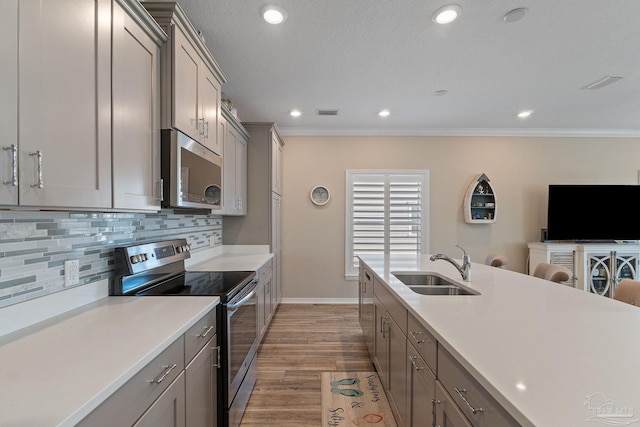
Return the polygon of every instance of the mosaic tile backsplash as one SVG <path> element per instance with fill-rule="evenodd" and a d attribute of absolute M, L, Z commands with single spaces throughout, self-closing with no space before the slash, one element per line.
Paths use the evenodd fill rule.
<path fill-rule="evenodd" d="M 80 264 L 80 282 L 77 286 L 113 277 L 113 247 L 142 242 L 178 238 L 186 238 L 193 250 L 222 245 L 222 217 L 218 215 L 204 215 L 186 214 L 171 210 L 163 210 L 158 213 L 149 214 L 137 213 L 89 213 L 0 211 L 0 308 L 6 306 L 56 292 L 64 289 L 64 261 L 78 259 Z"/>

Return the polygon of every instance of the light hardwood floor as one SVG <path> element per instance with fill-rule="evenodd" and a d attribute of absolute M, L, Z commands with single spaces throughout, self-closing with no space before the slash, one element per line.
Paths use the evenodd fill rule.
<path fill-rule="evenodd" d="M 358 306 L 339 304 L 280 304 L 264 337 L 258 354 L 257 365 L 257 381 L 242 420 L 241 427 L 289 426 L 312 427 L 321 426 L 321 389 L 320 380 L 322 371 L 371 371 L 375 370 L 369 357 L 358 321 Z"/>

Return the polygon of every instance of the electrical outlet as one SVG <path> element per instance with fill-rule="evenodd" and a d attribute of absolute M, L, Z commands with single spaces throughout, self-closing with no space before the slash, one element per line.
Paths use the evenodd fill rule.
<path fill-rule="evenodd" d="M 79 283 L 79 260 L 69 260 L 64 263 L 65 286 L 71 286 Z"/>

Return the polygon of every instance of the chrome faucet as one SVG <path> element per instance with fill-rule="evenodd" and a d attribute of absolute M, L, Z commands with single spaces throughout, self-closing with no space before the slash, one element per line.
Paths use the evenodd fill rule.
<path fill-rule="evenodd" d="M 471 259 L 469 255 L 465 250 L 465 249 L 458 245 L 455 245 L 463 251 L 463 255 L 462 259 L 463 263 L 462 266 L 450 257 L 444 254 L 435 254 L 430 257 L 430 261 L 444 260 L 450 263 L 458 270 L 462 277 L 463 281 L 467 282 L 471 281 L 470 275 L 471 271 Z"/>

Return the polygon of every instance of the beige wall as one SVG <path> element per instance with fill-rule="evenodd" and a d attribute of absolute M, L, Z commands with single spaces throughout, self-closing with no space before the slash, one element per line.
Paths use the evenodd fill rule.
<path fill-rule="evenodd" d="M 452 245 L 459 244 L 468 250 L 473 262 L 483 262 L 488 253 L 501 253 L 508 257 L 510 270 L 525 272 L 528 253 L 527 242 L 539 241 L 541 228 L 546 227 L 547 184 L 637 184 L 640 165 L 640 138 L 558 138 L 494 137 L 295 137 L 284 137 L 282 235 L 282 290 L 284 299 L 332 299 L 357 297 L 357 282 L 344 280 L 345 195 L 345 169 L 428 169 L 430 173 L 430 253 L 442 252 L 458 258 L 462 252 Z M 462 206 L 464 195 L 473 178 L 480 173 L 486 173 L 496 191 L 498 211 L 496 224 L 468 224 L 464 222 Z M 310 189 L 317 184 L 327 185 L 331 192 L 331 201 L 323 207 L 314 207 L 309 198 Z M 585 216 L 601 203 L 604 210 L 612 205 L 602 194 L 597 206 L 585 207 Z M 597 222 L 597 216 L 582 219 Z"/>

